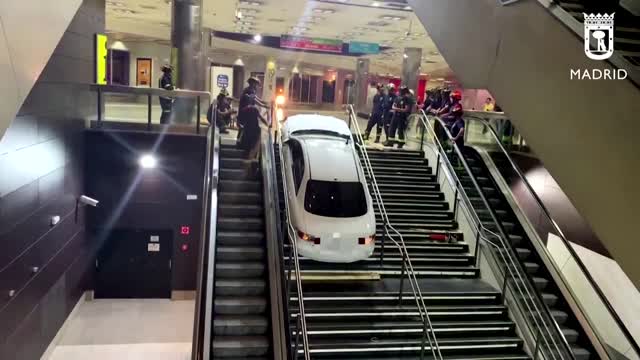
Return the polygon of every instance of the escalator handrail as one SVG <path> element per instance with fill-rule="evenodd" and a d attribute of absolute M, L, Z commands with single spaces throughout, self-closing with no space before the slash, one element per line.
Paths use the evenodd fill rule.
<path fill-rule="evenodd" d="M 196 301 L 194 319 L 194 325 L 192 351 L 192 360 L 209 360 L 211 356 L 212 326 L 213 318 L 213 300 L 215 296 L 215 267 L 218 195 L 218 188 L 220 165 L 220 141 L 217 126 L 210 126 L 207 134 L 206 157 L 204 169 L 202 223 L 198 264 L 198 277 Z M 214 115 L 217 112 L 214 104 Z"/>
<path fill-rule="evenodd" d="M 559 237 L 582 272 L 607 308 L 608 311 L 616 322 L 618 326 L 638 356 L 640 353 L 640 347 L 633 337 L 630 332 L 613 307 L 602 290 L 598 285 L 591 275 L 589 271 L 567 239 L 548 209 L 541 200 L 524 174 L 511 157 L 499 138 L 492 126 L 484 119 L 474 116 L 464 116 L 468 118 L 478 121 L 489 129 L 489 132 L 496 142 L 504 156 L 508 159 L 510 165 L 520 179 L 525 185 L 528 191 L 533 197 L 540 208 L 557 233 Z"/>
<path fill-rule="evenodd" d="M 527 284 L 533 289 L 535 289 L 529 277 L 525 275 L 519 260 L 517 262 L 511 246 L 505 240 L 509 238 L 501 223 L 497 220 L 497 216 L 484 194 L 461 151 L 456 143 L 452 141 L 452 147 L 455 151 L 466 172 L 467 172 L 483 203 L 491 215 L 492 221 L 496 226 L 500 234 L 499 235 L 488 229 L 479 221 L 477 225 L 485 231 L 496 235 L 501 242 L 511 266 L 506 266 L 505 272 L 508 268 L 515 280 L 517 276 L 522 284 Z M 557 334 L 562 340 L 562 345 L 574 360 L 575 357 L 568 342 L 556 320 L 552 316 L 548 307 L 544 302 L 538 291 L 533 291 L 533 296 L 526 285 L 523 292 L 518 281 L 513 281 L 523 299 L 530 299 L 535 297 L 541 305 L 546 316 L 553 324 L 556 330 Z M 545 329 L 552 341 L 558 353 L 561 353 L 553 335 L 545 325 L 545 318 L 539 308 L 537 303 L 533 300 L 530 305 L 525 301 L 525 305 L 533 315 L 532 305 L 540 320 L 542 327 L 534 315 L 533 319 L 538 329 Z M 453 167 L 447 157 L 443 147 L 435 133 L 431 133 L 444 156 L 443 160 L 452 172 Z M 421 114 L 420 118 L 425 129 L 429 131 L 433 131 L 429 118 L 421 108 Z M 438 117 L 434 116 L 435 121 L 439 122 L 448 139 L 452 140 L 453 138 L 443 121 Z M 545 335 L 544 339 L 548 348 L 552 349 Z M 489 240 L 481 236 L 479 237 L 484 241 Z M 453 171 L 454 176 L 458 179 L 457 174 Z M 463 188 L 463 192 L 467 198 L 466 193 Z M 515 269 L 515 275 L 513 269 Z"/>
<path fill-rule="evenodd" d="M 302 335 L 302 349 L 305 360 L 311 360 L 310 353 L 306 320 L 306 314 L 304 304 L 304 297 L 302 289 L 301 271 L 299 261 L 299 256 L 294 236 L 295 230 L 289 220 L 290 216 L 287 192 L 288 187 L 282 152 L 283 152 L 283 147 L 280 139 L 276 139 L 279 145 L 280 159 L 280 169 L 283 185 L 285 210 L 286 216 L 287 232 L 286 236 L 289 241 L 290 252 L 293 254 L 294 271 L 296 280 L 296 286 L 298 301 L 299 312 L 298 313 L 298 320 L 300 323 L 300 331 Z M 297 359 L 297 353 L 293 354 L 293 359 Z M 287 294 L 287 298 L 286 301 L 288 302 L 290 298 L 290 294 Z M 290 287 L 287 285 L 287 291 L 290 291 Z M 292 279 L 288 278 L 289 282 Z"/>
<path fill-rule="evenodd" d="M 386 235 L 398 249 L 403 258 L 403 267 L 406 263 L 407 271 L 407 275 L 415 301 L 425 328 L 424 340 L 428 341 L 430 349 L 434 359 L 443 359 L 437 339 L 417 278 L 405 243 L 402 234 L 391 225 L 386 210 L 368 154 L 362 134 L 353 105 L 348 105 L 349 123 L 354 124 L 356 137 L 365 163 L 365 167 L 370 177 L 372 185 L 373 192 L 376 199 L 378 209 L 382 217 L 384 224 L 384 230 Z M 401 240 L 398 243 L 389 232 L 389 228 Z M 423 352 L 420 357 L 423 358 Z"/>
<path fill-rule="evenodd" d="M 287 295 L 284 285 L 285 281 L 283 267 L 284 256 L 281 242 L 282 236 L 281 215 L 279 209 L 279 196 L 277 176 L 277 170 L 275 166 L 274 140 L 272 132 L 268 130 L 268 136 L 262 142 L 261 164 L 264 181 L 263 186 L 265 201 L 264 207 L 265 213 L 268 260 L 271 307 L 271 330 L 273 342 L 272 355 L 274 360 L 281 360 L 288 359 L 289 337 L 287 330 L 288 318 L 283 314 L 288 314 Z"/>

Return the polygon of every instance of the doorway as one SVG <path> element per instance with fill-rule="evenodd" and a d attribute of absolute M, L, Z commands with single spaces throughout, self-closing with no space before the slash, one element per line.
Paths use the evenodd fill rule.
<path fill-rule="evenodd" d="M 322 95 L 322 102 L 325 103 L 333 103 L 335 99 L 335 86 L 336 84 L 335 80 L 323 80 Z"/>
<path fill-rule="evenodd" d="M 350 79 L 345 79 L 343 85 L 343 95 L 342 104 L 354 104 L 355 96 L 355 81 Z"/>
<path fill-rule="evenodd" d="M 130 56 L 129 51 L 114 50 L 110 49 L 108 52 L 107 63 L 107 77 L 109 84 L 113 84 L 129 86 Z"/>
<path fill-rule="evenodd" d="M 152 71 L 152 59 L 148 58 L 136 58 L 136 86 L 142 86 L 151 87 Z"/>
<path fill-rule="evenodd" d="M 98 254 L 96 265 L 96 275 L 95 298 L 171 298 L 171 260 L 173 237 L 172 231 L 162 230 L 157 231 L 133 229 L 114 229 Z"/>

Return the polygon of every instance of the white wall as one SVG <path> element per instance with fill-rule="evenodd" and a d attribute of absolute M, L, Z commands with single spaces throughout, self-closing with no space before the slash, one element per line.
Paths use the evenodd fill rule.
<path fill-rule="evenodd" d="M 573 261 L 570 254 L 560 238 L 553 234 L 549 234 L 547 245 L 549 252 L 567 281 L 571 286 L 571 290 L 585 308 L 583 312 L 588 316 L 592 324 L 597 324 L 598 332 L 605 337 L 604 341 L 624 355 L 631 359 L 639 359 L 633 351 L 620 331 L 597 294 L 592 288 L 575 261 Z M 634 338 L 640 340 L 640 293 L 615 261 L 579 245 L 571 243 L 574 249 L 619 316 Z"/>

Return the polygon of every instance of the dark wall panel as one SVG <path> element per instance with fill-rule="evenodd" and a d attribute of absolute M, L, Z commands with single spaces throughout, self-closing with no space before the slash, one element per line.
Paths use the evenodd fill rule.
<path fill-rule="evenodd" d="M 554 220 L 558 225 L 568 240 L 610 258 L 610 254 L 587 222 L 573 205 L 571 201 L 539 160 L 535 158 L 516 154 L 512 154 L 514 160 L 522 170 L 539 197 L 550 212 Z M 555 232 L 540 208 L 529 195 L 524 185 L 516 181 L 509 184 L 513 192 L 524 205 L 527 215 L 540 232 Z"/>
<path fill-rule="evenodd" d="M 112 229 L 127 228 L 146 230 L 171 230 L 173 234 L 172 275 L 172 290 L 195 290 L 196 284 L 197 260 L 201 218 L 202 195 L 206 140 L 204 136 L 117 131 L 104 131 L 88 130 L 86 139 L 87 147 L 87 193 L 101 202 L 99 207 L 89 214 L 89 226 L 96 234 L 96 242 L 102 243 Z M 158 161 L 158 167 L 154 169 L 141 169 L 138 163 L 140 155 L 152 152 Z M 191 230 L 188 236 L 180 234 L 181 226 L 189 226 Z M 189 248 L 185 253 L 180 248 L 182 244 L 187 244 Z M 187 195 L 197 195 L 197 200 L 187 200 Z"/>
<path fill-rule="evenodd" d="M 94 35 L 104 32 L 105 16 L 105 0 L 85 0 L 80 8 L 7 132 L 0 141 L 0 279 L 0 359 L 38 360 L 51 341 L 87 286 L 95 256 L 95 246 L 85 234 L 85 208 L 80 208 L 76 222 L 75 203 L 78 196 L 84 193 L 84 128 L 87 121 L 95 118 L 96 99 L 87 86 L 93 82 Z M 54 214 L 62 217 L 59 224 L 51 226 L 51 218 Z"/>

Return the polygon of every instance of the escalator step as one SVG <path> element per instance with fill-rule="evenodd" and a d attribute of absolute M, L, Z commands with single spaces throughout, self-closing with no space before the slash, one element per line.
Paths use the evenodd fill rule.
<path fill-rule="evenodd" d="M 260 279 L 217 279 L 215 283 L 216 289 L 216 295 L 221 296 L 252 296 L 261 295 L 265 293 L 266 284 L 264 280 Z"/>

